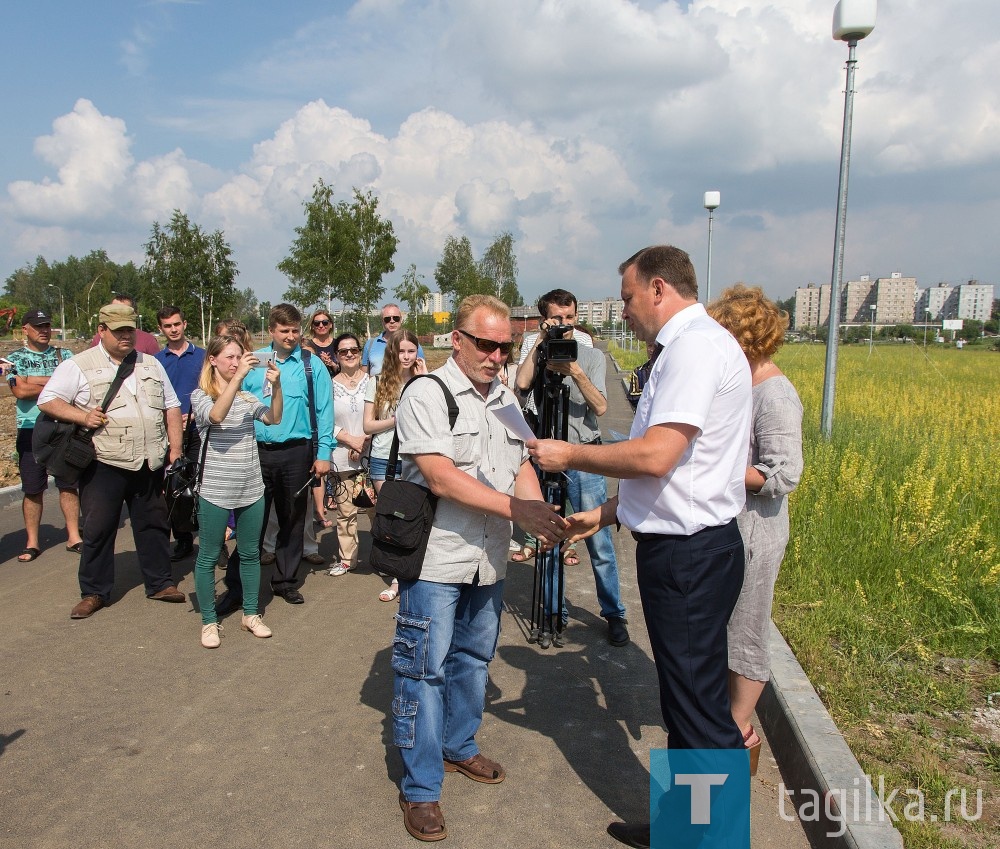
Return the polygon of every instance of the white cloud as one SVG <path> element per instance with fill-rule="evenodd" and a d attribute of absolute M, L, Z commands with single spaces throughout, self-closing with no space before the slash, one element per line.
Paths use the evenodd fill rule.
<path fill-rule="evenodd" d="M 22 181 L 11 183 L 8 189 L 17 214 L 27 219 L 43 222 L 62 222 L 102 216 L 114 209 L 116 192 L 121 188 L 132 160 L 124 121 L 102 115 L 89 100 L 79 99 L 72 112 L 53 121 L 53 134 L 36 139 L 35 152 L 40 158 L 58 170 L 58 182 L 47 179 L 39 184 Z"/>

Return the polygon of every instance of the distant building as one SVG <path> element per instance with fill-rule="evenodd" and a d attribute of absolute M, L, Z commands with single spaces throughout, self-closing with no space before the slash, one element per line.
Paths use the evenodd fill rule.
<path fill-rule="evenodd" d="M 621 299 L 609 297 L 599 300 L 578 301 L 578 321 L 585 323 L 597 329 L 601 329 L 605 323 L 613 324 L 622 320 L 622 314 L 624 307 L 624 303 Z"/>
<path fill-rule="evenodd" d="M 994 288 L 992 284 L 979 284 L 976 280 L 971 280 L 966 284 L 959 286 L 958 318 L 967 319 L 983 322 L 988 321 L 991 316 L 994 293 Z"/>
<path fill-rule="evenodd" d="M 859 280 L 849 281 L 843 284 L 841 292 L 840 319 L 842 323 L 847 324 L 869 323 L 872 319 L 870 306 L 876 302 L 876 284 L 871 280 L 869 275 L 862 275 Z"/>
<path fill-rule="evenodd" d="M 817 287 L 811 283 L 804 287 L 798 288 L 795 293 L 795 304 L 793 320 L 793 329 L 798 330 L 816 329 L 818 327 L 827 325 L 829 321 L 831 284 L 827 284 Z"/>
<path fill-rule="evenodd" d="M 444 311 L 444 299 L 441 292 L 431 292 L 424 298 L 420 312 L 422 314 L 431 314 Z"/>
<path fill-rule="evenodd" d="M 916 294 L 916 277 L 903 277 L 900 272 L 893 272 L 889 278 L 877 278 L 875 285 L 875 322 L 879 324 L 908 324 L 914 321 L 914 305 Z M 871 321 L 871 315 L 862 320 Z"/>
<path fill-rule="evenodd" d="M 926 320 L 937 322 L 946 319 L 960 318 L 985 322 L 990 318 L 995 288 L 990 284 L 980 284 L 974 279 L 965 284 L 955 285 L 944 283 L 922 290 L 917 298 L 915 313 L 915 321 L 920 322 Z"/>

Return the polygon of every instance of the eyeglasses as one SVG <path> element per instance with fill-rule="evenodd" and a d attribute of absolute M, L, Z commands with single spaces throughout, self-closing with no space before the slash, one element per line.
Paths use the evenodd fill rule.
<path fill-rule="evenodd" d="M 321 319 L 317 319 L 312 322 L 313 327 L 324 326 L 328 326 L 332 324 L 331 320 Z"/>
<path fill-rule="evenodd" d="M 494 340 L 479 338 L 457 327 L 459 333 L 473 341 L 477 349 L 484 353 L 492 353 L 499 349 L 503 355 L 509 354 L 515 344 L 511 341 L 503 342 L 498 342 Z"/>
<path fill-rule="evenodd" d="M 336 352 L 338 355 L 345 356 L 357 356 L 360 352 L 360 347 L 347 347 L 349 348 L 338 349 Z"/>
<path fill-rule="evenodd" d="M 401 321 L 401 316 L 384 316 L 383 319 L 383 323 L 386 324 L 393 323 Z"/>

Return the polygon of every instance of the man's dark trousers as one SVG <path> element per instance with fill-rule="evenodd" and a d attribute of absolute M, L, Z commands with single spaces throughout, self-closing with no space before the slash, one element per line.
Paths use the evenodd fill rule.
<path fill-rule="evenodd" d="M 742 586 L 745 564 L 743 543 L 735 519 L 723 526 L 706 528 L 690 536 L 674 535 L 634 534 L 637 540 L 636 558 L 638 584 L 660 686 L 661 709 L 668 734 L 668 748 L 706 749 L 743 747 L 742 736 L 731 715 L 729 691 L 727 625 Z"/>
<path fill-rule="evenodd" d="M 146 463 L 137 471 L 126 470 L 96 461 L 81 475 L 80 488 L 83 545 L 79 569 L 81 596 L 99 595 L 106 603 L 110 601 L 114 585 L 114 550 L 123 504 L 128 508 L 138 563 L 143 575 L 147 595 L 152 595 L 174 584 L 170 562 L 168 513 L 163 494 L 163 468 L 152 471 Z"/>
<path fill-rule="evenodd" d="M 275 593 L 295 588 L 298 581 L 297 573 L 303 554 L 303 535 L 308 506 L 312 498 L 311 490 L 304 486 L 309 479 L 312 462 L 312 447 L 309 440 L 302 439 L 278 444 L 258 443 L 261 470 L 265 488 L 265 510 L 260 542 L 261 546 L 270 509 L 274 508 L 279 527 L 275 545 L 275 562 L 271 585 Z M 239 552 L 235 548 L 228 561 L 224 585 L 234 597 L 242 598 L 242 585 L 239 574 Z"/>

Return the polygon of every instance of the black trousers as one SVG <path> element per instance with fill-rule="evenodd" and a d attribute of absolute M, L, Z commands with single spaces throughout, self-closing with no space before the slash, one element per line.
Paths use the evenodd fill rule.
<path fill-rule="evenodd" d="M 727 625 L 742 587 L 745 563 L 743 542 L 735 519 L 724 526 L 707 528 L 690 536 L 660 535 L 637 535 L 636 557 L 638 585 L 659 682 L 662 715 L 668 732 L 668 748 L 707 749 L 743 747 L 742 736 L 731 715 L 728 675 Z"/>
<path fill-rule="evenodd" d="M 312 445 L 306 440 L 299 444 L 267 445 L 258 443 L 261 470 L 265 488 L 265 509 L 260 542 L 261 546 L 270 510 L 274 508 L 278 524 L 278 532 L 276 540 L 274 573 L 271 582 L 272 590 L 279 591 L 294 588 L 298 582 L 298 572 L 303 554 L 303 540 L 304 524 L 312 497 L 311 489 L 304 486 L 309 478 L 312 464 Z M 242 585 L 239 573 L 240 557 L 237 549 L 230 555 L 225 577 L 225 584 L 228 590 L 238 596 L 242 596 Z"/>
<path fill-rule="evenodd" d="M 125 470 L 96 461 L 84 472 L 79 483 L 82 520 L 81 527 L 83 542 L 79 571 L 81 596 L 98 595 L 106 602 L 110 601 L 114 585 L 114 549 L 123 504 L 127 508 L 139 563 L 148 597 L 174 584 L 171 572 L 169 541 L 168 513 L 163 494 L 163 469 L 151 471 L 146 463 L 137 471 Z"/>

